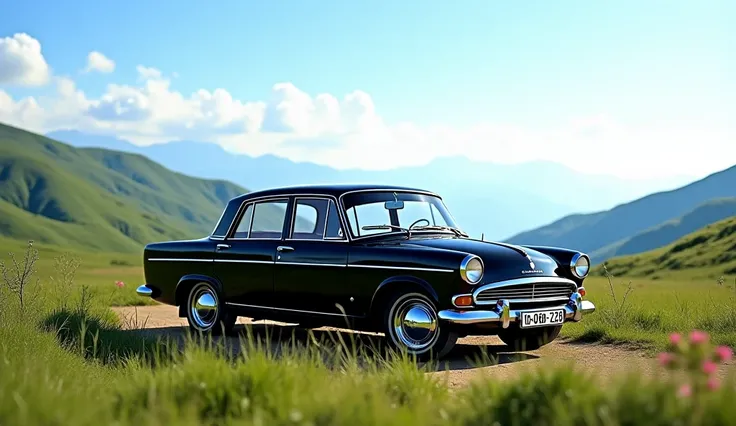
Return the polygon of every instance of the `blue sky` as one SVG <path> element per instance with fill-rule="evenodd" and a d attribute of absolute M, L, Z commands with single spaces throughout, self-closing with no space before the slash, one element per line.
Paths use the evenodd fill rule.
<path fill-rule="evenodd" d="M 416 144 L 408 152 L 430 146 L 422 159 L 443 154 L 439 136 L 427 136 L 428 128 L 444 126 L 464 135 L 448 139 L 474 139 L 474 126 L 491 126 L 494 130 L 481 135 L 504 135 L 519 146 L 532 139 L 562 144 L 572 133 L 581 138 L 578 144 L 559 146 L 560 150 L 588 149 L 597 142 L 584 139 L 602 131 L 598 128 L 569 130 L 570 122 L 622 130 L 605 139 L 606 152 L 617 149 L 614 140 L 622 136 L 648 142 L 646 154 L 702 136 L 710 141 L 704 147 L 730 154 L 735 137 L 736 95 L 736 5 L 726 1 L 562 1 L 496 2 L 358 1 L 222 2 L 206 7 L 200 2 L 85 2 L 3 2 L 0 18 L 0 38 L 24 32 L 38 41 L 53 76 L 69 78 L 92 104 L 109 92 L 109 84 L 142 86 L 138 65 L 160 69 L 173 90 L 186 97 L 201 89 L 225 89 L 234 100 L 274 102 L 273 85 L 285 81 L 312 97 L 325 92 L 339 99 L 356 89 L 368 94 L 384 127 L 411 123 Z M 293 132 L 289 141 L 263 136 L 259 140 L 207 135 L 206 129 L 193 135 L 254 156 L 268 151 L 296 159 L 330 164 L 351 151 L 329 151 L 310 159 L 308 146 L 293 148 L 292 139 L 317 142 L 342 132 Z M 119 124 L 114 134 L 141 144 L 191 136 L 163 131 L 149 134 Z M 55 90 L 53 84 L 32 86 L 0 83 L 0 87 L 16 101 L 32 96 L 39 101 Z M 96 50 L 116 63 L 112 73 L 84 73 L 86 56 Z M 675 153 L 681 161 L 671 169 L 658 168 L 657 175 L 680 174 L 693 154 L 685 150 Z M 702 158 L 711 162 L 692 168 L 693 175 L 728 166 L 725 160 Z M 111 127 L 79 120 L 81 130 L 92 131 Z M 491 149 L 480 157 L 491 162 L 500 155 Z M 674 142 L 667 129 L 690 138 Z M 531 145 L 528 150 L 544 152 L 544 145 Z M 484 147 L 467 142 L 467 151 Z M 507 161 L 516 161 L 522 154 L 514 154 Z M 43 130 L 53 127 L 47 117 Z M 392 127 L 393 141 L 401 140 Z M 75 127 L 68 119 L 62 127 Z"/>

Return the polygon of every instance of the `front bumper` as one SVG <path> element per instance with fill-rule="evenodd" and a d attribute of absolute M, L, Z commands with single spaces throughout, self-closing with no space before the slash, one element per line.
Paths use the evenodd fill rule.
<path fill-rule="evenodd" d="M 542 309 L 510 310 L 510 303 L 506 300 L 499 300 L 496 306 L 491 310 L 459 310 L 451 309 L 438 312 L 438 317 L 442 320 L 449 323 L 461 325 L 467 325 L 485 323 L 499 323 L 504 328 L 508 328 L 511 322 L 517 322 L 523 312 L 530 312 L 553 309 L 557 307 L 549 307 Z M 589 301 L 583 300 L 581 295 L 577 292 L 572 294 L 569 301 L 564 305 L 565 313 L 565 321 L 572 321 L 576 322 L 582 319 L 583 314 L 591 313 L 595 311 L 595 307 L 593 303 Z"/>

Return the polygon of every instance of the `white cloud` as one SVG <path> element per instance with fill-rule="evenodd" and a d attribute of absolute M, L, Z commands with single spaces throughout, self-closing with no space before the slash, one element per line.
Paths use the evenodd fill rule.
<path fill-rule="evenodd" d="M 162 75 L 161 71 L 155 68 L 151 67 L 146 67 L 142 65 L 138 65 L 136 68 L 140 78 L 143 80 L 154 79 L 161 79 Z"/>
<path fill-rule="evenodd" d="M 46 84 L 49 78 L 50 72 L 49 67 L 44 58 L 41 49 L 41 45 L 38 40 L 24 33 L 18 33 L 10 37 L 0 38 L 0 84 L 10 84 L 28 86 L 37 86 Z"/>
<path fill-rule="evenodd" d="M 97 51 L 93 51 L 88 54 L 87 61 L 87 65 L 84 72 L 90 72 L 95 71 L 103 73 L 112 73 L 115 69 L 115 62 L 107 57 L 103 54 Z"/>
<path fill-rule="evenodd" d="M 443 126 L 420 126 L 413 123 L 387 123 L 380 116 L 380 110 L 368 93 L 358 90 L 339 96 L 332 94 L 308 94 L 289 82 L 275 84 L 267 100 L 248 101 L 236 99 L 225 88 L 201 89 L 187 95 L 176 90 L 159 69 L 137 66 L 139 81 L 133 85 L 110 84 L 101 96 L 89 99 L 70 79 L 57 78 L 55 95 L 36 99 L 32 97 L 15 100 L 0 90 L 0 121 L 42 132 L 64 129 L 111 135 L 139 144 L 147 144 L 186 139 L 217 143 L 231 151 L 253 155 L 274 154 L 298 161 L 309 161 L 340 168 L 382 169 L 424 164 L 438 157 L 462 155 L 480 161 L 511 163 L 539 160 L 554 161 L 588 173 L 608 173 L 628 178 L 702 174 L 730 166 L 736 156 L 733 129 L 714 129 L 703 123 L 687 122 L 630 125 L 601 114 L 575 118 L 548 128 L 526 128 L 490 122 L 462 128 Z"/>

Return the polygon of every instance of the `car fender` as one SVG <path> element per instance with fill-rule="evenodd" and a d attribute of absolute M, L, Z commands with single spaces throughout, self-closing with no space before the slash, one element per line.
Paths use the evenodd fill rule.
<path fill-rule="evenodd" d="M 433 301 L 437 302 L 439 301 L 439 297 L 435 289 L 426 281 L 415 276 L 409 275 L 399 275 L 397 276 L 393 276 L 388 278 L 379 284 L 372 296 L 370 306 L 370 313 L 375 308 L 375 304 L 379 296 L 383 291 L 388 290 L 392 287 L 402 285 L 407 285 L 419 287 L 431 297 Z"/>
<path fill-rule="evenodd" d="M 210 276 L 198 274 L 189 274 L 180 278 L 176 286 L 175 295 L 175 302 L 179 307 L 183 306 L 186 299 L 186 294 L 188 291 L 187 287 L 195 283 L 206 282 L 210 284 L 221 294 L 223 293 L 223 286 L 219 280 Z"/>

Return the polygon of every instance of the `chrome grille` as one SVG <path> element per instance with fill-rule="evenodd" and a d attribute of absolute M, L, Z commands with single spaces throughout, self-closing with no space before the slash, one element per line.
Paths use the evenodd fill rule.
<path fill-rule="evenodd" d="M 476 304 L 491 304 L 500 299 L 504 299 L 510 302 L 531 301 L 565 301 L 569 299 L 575 289 L 574 283 L 553 283 L 538 282 L 534 283 L 529 283 L 510 285 L 505 285 L 487 288 L 479 292 L 475 297 Z"/>

